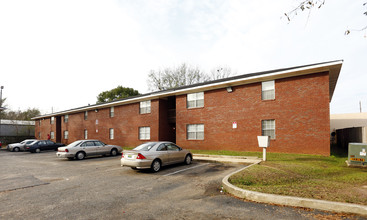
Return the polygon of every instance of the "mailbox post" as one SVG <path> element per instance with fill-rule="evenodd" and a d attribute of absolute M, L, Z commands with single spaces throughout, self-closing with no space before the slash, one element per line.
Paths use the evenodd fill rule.
<path fill-rule="evenodd" d="M 258 144 L 260 148 L 261 146 L 263 149 L 263 161 L 266 161 L 266 148 L 269 147 L 270 143 L 270 136 L 257 136 L 258 140 Z"/>

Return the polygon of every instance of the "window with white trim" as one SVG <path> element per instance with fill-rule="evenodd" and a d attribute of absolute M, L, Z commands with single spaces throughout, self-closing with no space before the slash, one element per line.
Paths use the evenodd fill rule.
<path fill-rule="evenodd" d="M 204 140 L 204 124 L 191 124 L 187 125 L 187 139 L 190 140 Z"/>
<path fill-rule="evenodd" d="M 50 123 L 53 124 L 54 124 L 55 120 L 55 117 L 53 116 L 52 115 Z"/>
<path fill-rule="evenodd" d="M 111 140 L 114 139 L 114 130 L 115 129 L 111 128 L 109 130 L 109 137 Z"/>
<path fill-rule="evenodd" d="M 55 138 L 54 133 L 52 130 L 50 133 L 50 139 L 54 139 Z"/>
<path fill-rule="evenodd" d="M 111 118 L 114 117 L 114 107 L 112 107 L 114 106 L 110 107 L 110 116 Z"/>
<path fill-rule="evenodd" d="M 262 82 L 262 100 L 274 100 L 275 98 L 275 83 L 273 79 L 272 81 L 270 81 Z"/>
<path fill-rule="evenodd" d="M 84 131 L 84 139 L 88 139 L 88 130 L 86 128 Z"/>
<path fill-rule="evenodd" d="M 68 131 L 66 129 L 64 132 L 64 139 L 68 139 Z"/>
<path fill-rule="evenodd" d="M 187 94 L 187 108 L 195 108 L 204 107 L 204 92 L 199 92 L 197 93 L 193 93 Z"/>
<path fill-rule="evenodd" d="M 139 139 L 142 140 L 150 140 L 150 127 L 139 127 Z"/>
<path fill-rule="evenodd" d="M 84 114 L 84 120 L 87 120 L 88 118 L 88 111 L 85 111 Z"/>
<path fill-rule="evenodd" d="M 151 102 L 149 99 L 148 101 L 144 101 L 140 102 L 140 114 L 144 114 L 151 113 Z"/>
<path fill-rule="evenodd" d="M 64 123 L 67 123 L 68 121 L 69 116 L 68 115 L 64 115 Z"/>
<path fill-rule="evenodd" d="M 270 136 L 270 139 L 275 139 L 276 135 L 275 137 L 275 120 L 262 120 L 262 136 Z"/>

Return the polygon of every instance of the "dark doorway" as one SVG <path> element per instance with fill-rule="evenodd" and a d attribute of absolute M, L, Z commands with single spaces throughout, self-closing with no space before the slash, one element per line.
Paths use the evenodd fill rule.
<path fill-rule="evenodd" d="M 61 141 L 61 116 L 56 116 L 56 142 L 60 143 Z"/>

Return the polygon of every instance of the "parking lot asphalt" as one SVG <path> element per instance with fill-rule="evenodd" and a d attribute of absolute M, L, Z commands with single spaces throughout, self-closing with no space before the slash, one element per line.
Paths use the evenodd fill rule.
<path fill-rule="evenodd" d="M 33 154 L 26 152 L 11 152 L 0 150 L 0 219 L 317 219 L 321 217 L 330 218 L 341 216 L 332 213 L 255 203 L 238 199 L 221 192 L 221 181 L 223 177 L 245 165 L 238 164 L 199 162 L 195 161 L 190 165 L 178 165 L 166 167 L 156 174 L 149 171 L 136 171 L 129 168 L 120 166 L 120 157 L 102 157 L 88 158 L 82 161 L 61 159 L 56 158 L 54 151 L 42 152 L 38 154 Z M 358 219 L 364 218 L 350 215 L 345 218 Z"/>

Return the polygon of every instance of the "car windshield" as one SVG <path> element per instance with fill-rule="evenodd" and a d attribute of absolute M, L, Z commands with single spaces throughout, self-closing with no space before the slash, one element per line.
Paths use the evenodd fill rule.
<path fill-rule="evenodd" d="M 35 141 L 27 141 L 26 144 L 31 144 Z"/>
<path fill-rule="evenodd" d="M 133 149 L 133 150 L 148 151 L 157 143 L 148 142 L 150 143 L 145 143 L 140 145 Z"/>
<path fill-rule="evenodd" d="M 82 141 L 76 141 L 72 143 L 67 146 L 68 147 L 74 147 L 79 145 Z"/>

